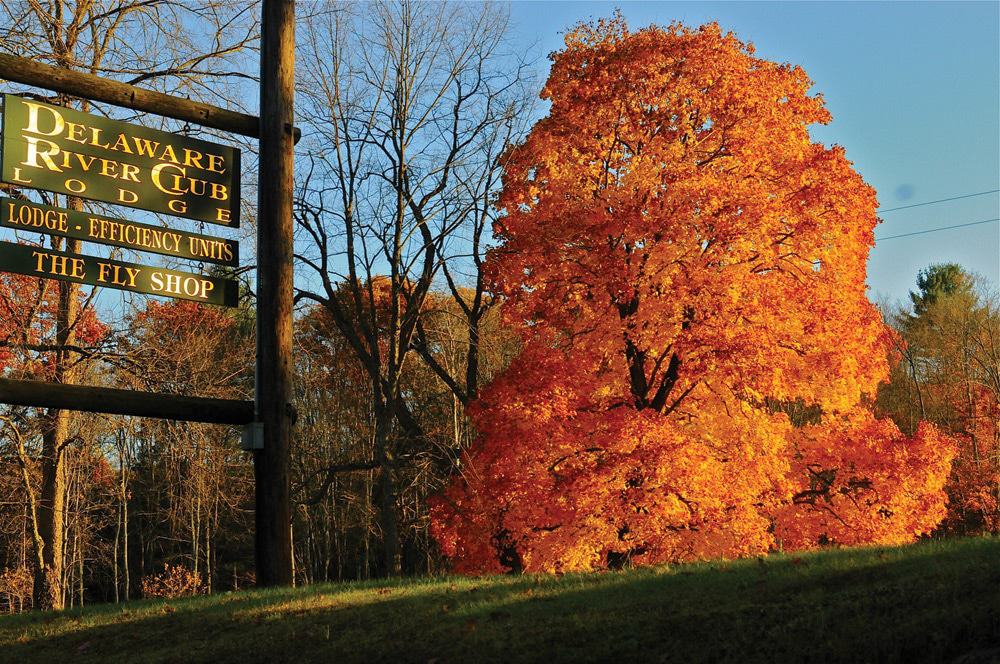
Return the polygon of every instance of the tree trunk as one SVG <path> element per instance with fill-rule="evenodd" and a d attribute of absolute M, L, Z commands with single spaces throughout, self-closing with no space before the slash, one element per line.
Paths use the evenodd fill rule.
<path fill-rule="evenodd" d="M 44 435 L 41 460 L 42 482 L 38 505 L 38 531 L 44 546 L 42 550 L 42 567 L 36 566 L 34 580 L 33 598 L 35 610 L 63 609 L 62 577 L 63 545 L 63 531 L 65 504 L 65 471 L 63 453 L 60 442 L 65 440 L 68 430 L 68 411 L 49 411 L 51 425 Z"/>
<path fill-rule="evenodd" d="M 387 407 L 384 413 L 376 413 L 376 459 L 379 464 L 379 486 L 378 484 L 380 522 L 383 538 L 383 548 L 385 575 L 390 576 L 398 576 L 401 572 L 401 561 L 395 499 L 395 486 L 392 465 L 392 456 L 388 450 L 389 429 L 392 416 Z"/>
<path fill-rule="evenodd" d="M 129 519 L 128 500 L 125 481 L 123 476 L 122 489 L 122 513 L 123 531 L 122 554 L 123 571 L 124 589 L 123 594 L 125 603 L 130 600 L 130 574 L 129 555 L 130 551 L 129 546 Z"/>
<path fill-rule="evenodd" d="M 70 410 L 51 409 L 47 412 L 50 424 L 43 436 L 41 459 L 42 483 L 38 507 L 39 531 L 45 546 L 43 550 L 43 568 L 35 570 L 33 595 L 36 610 L 63 609 L 63 569 L 66 471 L 64 460 L 64 449 L 70 437 Z M 79 284 L 58 281 L 59 303 L 56 324 L 57 344 L 63 348 L 75 342 L 75 328 L 79 312 Z M 60 350 L 54 353 L 54 380 L 60 383 L 71 383 L 74 372 L 70 351 Z M 80 240 L 67 240 L 65 249 L 70 253 L 80 253 Z M 83 211 L 82 199 L 68 198 L 67 207 L 72 210 Z"/>

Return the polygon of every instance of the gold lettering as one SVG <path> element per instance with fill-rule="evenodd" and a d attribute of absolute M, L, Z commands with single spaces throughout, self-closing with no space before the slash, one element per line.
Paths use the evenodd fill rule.
<path fill-rule="evenodd" d="M 207 157 L 208 161 L 208 165 L 205 170 L 221 174 L 225 173 L 226 169 L 222 168 L 222 165 L 224 160 L 222 156 L 212 154 L 208 154 Z"/>
<path fill-rule="evenodd" d="M 84 132 L 86 128 L 84 125 L 71 122 L 66 122 L 66 138 L 67 140 L 83 144 L 87 143 L 84 137 Z"/>
<path fill-rule="evenodd" d="M 201 160 L 204 154 L 199 151 L 183 148 L 184 158 L 184 166 L 193 166 L 198 169 L 205 170 L 201 163 Z"/>
<path fill-rule="evenodd" d="M 84 172 L 88 172 L 91 166 L 98 157 L 89 156 L 81 154 L 75 154 L 72 156 L 76 156 Z"/>
<path fill-rule="evenodd" d="M 103 159 L 102 157 L 101 162 L 102 162 L 101 166 L 100 175 L 117 179 L 118 177 L 117 170 L 118 162 L 111 160 Z"/>
<path fill-rule="evenodd" d="M 69 272 L 71 259 L 65 256 L 50 255 L 50 274 L 57 274 L 61 276 L 68 276 Z"/>
<path fill-rule="evenodd" d="M 102 262 L 98 264 L 99 268 L 98 280 L 102 282 L 109 282 L 116 286 L 135 288 L 136 285 L 135 280 L 142 269 Z"/>
<path fill-rule="evenodd" d="M 81 180 L 73 178 L 69 178 L 64 183 L 65 188 L 72 193 L 77 194 L 81 194 L 85 192 L 87 188 L 86 184 Z"/>
<path fill-rule="evenodd" d="M 155 186 L 161 191 L 170 195 L 181 195 L 185 193 L 181 190 L 166 188 L 161 181 L 161 173 L 167 169 L 175 169 L 179 171 L 181 176 L 185 175 L 184 169 L 178 166 L 167 163 L 159 163 L 151 170 L 151 179 Z"/>
<path fill-rule="evenodd" d="M 91 127 L 91 144 L 95 146 L 106 150 L 110 148 L 109 144 L 100 142 L 100 137 L 102 130 L 99 128 Z"/>
<path fill-rule="evenodd" d="M 67 229 L 67 216 L 65 212 L 9 202 L 9 210 L 8 219 L 11 224 L 34 228 L 42 228 L 54 233 L 65 233 Z"/>
<path fill-rule="evenodd" d="M 180 214 L 185 214 L 188 208 L 186 202 L 182 200 L 178 199 L 170 199 L 167 204 L 169 209 L 174 212 Z"/>
<path fill-rule="evenodd" d="M 210 198 L 222 201 L 228 200 L 228 190 L 226 186 L 218 183 L 211 183 L 211 189 Z"/>
<path fill-rule="evenodd" d="M 57 166 L 51 157 L 60 154 L 60 149 L 57 144 L 47 140 L 34 137 L 25 137 L 27 148 L 25 160 L 21 165 L 30 166 L 34 168 L 43 168 L 38 162 L 39 157 L 45 164 L 44 169 L 62 173 L 62 169 Z M 41 152 L 39 149 L 39 143 L 46 143 L 49 148 Z"/>
<path fill-rule="evenodd" d="M 163 246 L 165 250 L 173 252 L 179 252 L 179 245 L 182 237 L 176 233 L 165 233 L 163 236 Z M 172 241 L 172 249 L 168 244 L 168 240 Z"/>
<path fill-rule="evenodd" d="M 135 204 L 138 200 L 138 195 L 134 192 L 130 190 L 119 188 L 118 192 L 119 192 L 118 200 L 123 203 L 130 204 Z"/>
<path fill-rule="evenodd" d="M 84 262 L 83 258 L 78 258 L 49 254 L 42 252 L 32 252 L 32 256 L 36 258 L 36 271 L 41 272 L 45 272 L 51 275 L 65 276 L 74 279 L 82 279 L 85 277 Z M 44 265 L 48 258 L 48 266 Z"/>
<path fill-rule="evenodd" d="M 180 163 L 177 157 L 173 147 L 168 143 L 164 148 L 160 156 L 160 160 L 166 160 L 178 164 Z"/>
<path fill-rule="evenodd" d="M 203 279 L 201 282 L 200 294 L 200 298 L 204 299 L 208 299 L 208 293 L 214 290 L 215 286 L 213 282 Z"/>
<path fill-rule="evenodd" d="M 133 137 L 133 141 L 135 142 L 137 154 L 147 156 L 154 158 L 155 154 L 159 147 L 159 142 L 137 137 Z"/>
<path fill-rule="evenodd" d="M 110 146 L 110 150 L 121 151 L 132 155 L 132 150 L 129 145 L 126 135 L 122 133 L 119 133 L 116 142 Z M 123 172 L 125 166 L 123 163 Z"/>
<path fill-rule="evenodd" d="M 24 130 L 28 132 L 45 136 L 56 136 L 62 133 L 65 126 L 65 121 L 63 117 L 56 109 L 28 101 L 23 102 L 28 108 L 28 123 Z M 53 121 L 53 128 L 48 131 L 41 130 L 39 122 L 40 111 L 45 111 L 50 114 Z"/>
<path fill-rule="evenodd" d="M 174 274 L 165 274 L 159 271 L 154 271 L 150 273 L 151 290 L 157 293 L 161 292 L 176 296 L 186 296 L 190 298 L 208 299 L 209 295 L 215 288 L 215 284 L 211 280 L 193 276 L 185 276 Z"/>
<path fill-rule="evenodd" d="M 130 180 L 134 182 L 139 183 L 138 175 L 139 169 L 137 166 L 131 164 L 121 163 L 121 173 L 120 178 L 123 180 Z"/>
<path fill-rule="evenodd" d="M 139 268 L 130 268 L 125 266 L 108 263 L 99 263 L 99 271 L 98 280 L 102 282 L 110 282 L 113 286 L 130 287 L 135 287 L 135 275 L 139 273 Z"/>
<path fill-rule="evenodd" d="M 172 176 L 173 182 L 172 190 L 182 193 L 187 193 L 187 190 L 181 186 L 182 182 L 187 179 L 181 175 L 175 174 Z"/>
<path fill-rule="evenodd" d="M 180 294 L 180 276 L 172 274 L 166 274 L 166 282 L 165 291 L 175 294 Z"/>
<path fill-rule="evenodd" d="M 227 224 L 231 221 L 231 215 L 230 210 L 223 208 L 217 208 L 217 214 L 216 221 Z"/>
<path fill-rule="evenodd" d="M 14 167 L 14 173 L 12 178 L 14 182 L 22 184 L 31 184 L 33 180 L 23 178 L 20 167 Z"/>

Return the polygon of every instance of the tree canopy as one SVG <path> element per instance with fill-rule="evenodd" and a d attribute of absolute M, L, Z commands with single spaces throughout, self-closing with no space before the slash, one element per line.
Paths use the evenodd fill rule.
<path fill-rule="evenodd" d="M 552 108 L 508 158 L 496 232 L 500 242 L 487 267 L 492 288 L 505 298 L 505 315 L 522 332 L 524 351 L 508 372 L 484 392 L 472 415 L 482 437 L 467 457 L 466 471 L 436 507 L 439 540 L 461 569 L 587 569 L 617 564 L 752 554 L 776 546 L 776 519 L 820 519 L 834 511 L 837 528 L 795 526 L 797 547 L 828 541 L 898 541 L 932 529 L 941 515 L 943 477 L 933 473 L 900 499 L 913 504 L 889 508 L 887 484 L 910 465 L 932 459 L 947 465 L 949 444 L 928 426 L 908 440 L 889 422 L 875 422 L 860 406 L 887 376 L 890 333 L 866 295 L 865 270 L 876 222 L 876 195 L 838 148 L 811 141 L 808 126 L 831 118 L 802 68 L 768 61 L 713 23 L 694 30 L 678 24 L 630 31 L 619 16 L 575 28 L 554 60 L 543 94 Z M 821 411 L 824 445 L 800 445 L 783 406 L 796 401 Z M 830 501 L 793 500 L 813 485 L 817 471 L 839 477 L 834 493 L 853 481 L 855 516 Z M 889 469 L 862 473 L 887 450 Z M 876 522 L 859 537 L 860 521 Z"/>

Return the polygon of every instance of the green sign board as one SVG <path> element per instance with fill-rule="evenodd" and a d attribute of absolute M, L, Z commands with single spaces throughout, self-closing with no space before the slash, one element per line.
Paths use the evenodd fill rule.
<path fill-rule="evenodd" d="M 238 293 L 236 281 L 159 268 L 96 257 L 73 254 L 27 245 L 0 241 L 0 270 L 36 277 L 57 279 L 91 285 L 148 294 L 158 295 L 232 307 L 237 306 Z"/>
<path fill-rule="evenodd" d="M 217 238 L 114 218 L 92 213 L 75 211 L 29 202 L 0 197 L 0 227 L 47 234 L 156 253 L 169 256 L 233 266 L 238 264 L 239 244 L 234 241 Z"/>
<path fill-rule="evenodd" d="M 233 227 L 239 227 L 240 177 L 240 153 L 237 149 L 4 94 L 0 179 L 4 182 Z"/>

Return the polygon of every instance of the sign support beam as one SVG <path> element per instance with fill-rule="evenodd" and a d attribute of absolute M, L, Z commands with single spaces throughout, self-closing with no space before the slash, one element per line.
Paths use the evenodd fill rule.
<path fill-rule="evenodd" d="M 108 414 L 123 415 L 208 423 L 242 425 L 250 423 L 253 418 L 253 402 L 245 401 L 142 392 L 108 388 L 0 378 L 0 403 L 40 408 L 52 408 Z"/>
<path fill-rule="evenodd" d="M 257 117 L 211 105 L 174 96 L 81 72 L 59 68 L 12 55 L 0 53 L 0 79 L 38 87 L 73 96 L 168 117 L 254 138 L 260 138 L 260 123 Z M 292 131 L 297 142 L 301 131 L 289 125 L 288 130 Z"/>
<path fill-rule="evenodd" d="M 294 0 L 263 0 L 262 15 L 260 108 L 260 137 L 258 199 L 257 362 L 256 413 L 263 430 L 263 449 L 254 450 L 256 512 L 255 544 L 257 583 L 264 586 L 292 585 L 293 581 L 291 551 L 290 451 L 295 413 L 292 403 L 293 267 L 293 135 L 285 129 L 294 125 Z"/>

